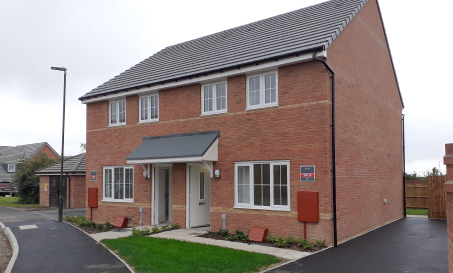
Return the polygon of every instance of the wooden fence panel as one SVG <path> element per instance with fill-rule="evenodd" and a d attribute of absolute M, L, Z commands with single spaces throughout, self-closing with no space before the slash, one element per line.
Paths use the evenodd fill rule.
<path fill-rule="evenodd" d="M 446 181 L 446 176 L 429 176 L 428 179 L 428 218 L 439 218 L 446 219 L 446 198 L 444 188 L 444 184 Z"/>
<path fill-rule="evenodd" d="M 428 180 L 406 180 L 406 206 L 407 208 L 411 208 L 428 209 Z"/>

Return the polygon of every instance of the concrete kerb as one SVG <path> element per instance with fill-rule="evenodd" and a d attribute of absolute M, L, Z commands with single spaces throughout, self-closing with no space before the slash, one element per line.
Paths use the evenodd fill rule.
<path fill-rule="evenodd" d="M 7 227 L 0 221 L 0 226 L 5 233 L 9 241 L 13 251 L 13 253 L 9 263 L 5 271 L 5 273 L 11 273 L 13 267 L 17 258 L 19 251 L 19 246 L 16 238 L 9 228 Z"/>

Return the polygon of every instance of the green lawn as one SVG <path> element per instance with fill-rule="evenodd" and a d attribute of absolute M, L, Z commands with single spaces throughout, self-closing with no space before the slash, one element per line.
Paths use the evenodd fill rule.
<path fill-rule="evenodd" d="M 428 209 L 406 209 L 406 214 L 409 215 L 428 215 Z"/>
<path fill-rule="evenodd" d="M 9 207 L 39 207 L 39 204 L 19 204 L 18 201 L 19 198 L 17 197 L 4 197 L 0 196 L 0 206 Z"/>
<path fill-rule="evenodd" d="M 280 259 L 274 256 L 231 249 L 214 246 L 167 239 L 137 236 L 132 236 L 123 238 L 101 240 L 105 245 L 114 251 L 139 273 L 144 272 L 250 272 L 257 272 L 273 264 L 280 263 Z"/>

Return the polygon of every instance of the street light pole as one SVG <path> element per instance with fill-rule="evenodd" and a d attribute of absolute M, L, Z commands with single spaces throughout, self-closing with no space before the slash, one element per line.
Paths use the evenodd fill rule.
<path fill-rule="evenodd" d="M 59 181 L 57 190 L 58 196 L 58 209 L 59 207 L 58 216 L 58 221 L 62 223 L 63 205 L 63 197 L 61 193 L 61 185 L 63 181 L 63 177 L 64 155 L 64 144 L 65 122 L 65 108 L 66 86 L 66 79 L 67 69 L 64 67 L 51 67 L 52 70 L 55 70 L 64 71 L 64 82 L 63 103 L 63 111 L 62 132 L 62 137 L 61 158 L 61 164 L 60 181 Z"/>

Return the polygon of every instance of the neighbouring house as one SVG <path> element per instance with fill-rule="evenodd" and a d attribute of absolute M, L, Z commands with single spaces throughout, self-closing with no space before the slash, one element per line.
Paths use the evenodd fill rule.
<path fill-rule="evenodd" d="M 247 231 L 253 227 L 268 228 L 268 234 L 303 236 L 326 239 L 329 244 L 341 242 L 404 216 L 403 190 L 402 110 L 403 104 L 378 3 L 374 0 L 333 0 L 165 48 L 79 98 L 87 108 L 87 170 L 91 175 L 86 182 L 86 188 L 97 188 L 97 193 L 86 213 L 96 221 L 113 221 L 117 216 L 130 217 L 130 225 L 139 225 L 141 218 L 144 225 L 178 223 L 183 229 L 208 225 L 213 232 L 222 229 Z"/>
<path fill-rule="evenodd" d="M 0 183 L 6 188 L 8 187 L 11 191 L 15 191 L 15 187 L 10 186 L 13 180 L 13 177 L 16 171 L 17 164 L 18 164 L 24 159 L 28 161 L 33 160 L 35 156 L 39 153 L 43 153 L 47 155 L 51 159 L 59 159 L 59 154 L 46 142 L 42 142 L 40 143 L 36 143 L 23 145 L 13 146 L 0 146 Z M 0 193 L 2 190 L 0 187 Z"/>
<path fill-rule="evenodd" d="M 63 164 L 63 175 L 64 177 L 63 182 L 59 187 L 63 197 L 63 207 L 68 208 L 82 208 L 86 207 L 86 153 L 82 153 L 78 155 L 70 157 L 65 157 Z M 61 163 L 59 162 L 34 172 L 39 178 L 39 192 L 40 196 L 39 200 L 40 206 L 58 207 L 58 184 L 60 180 L 61 170 Z"/>

